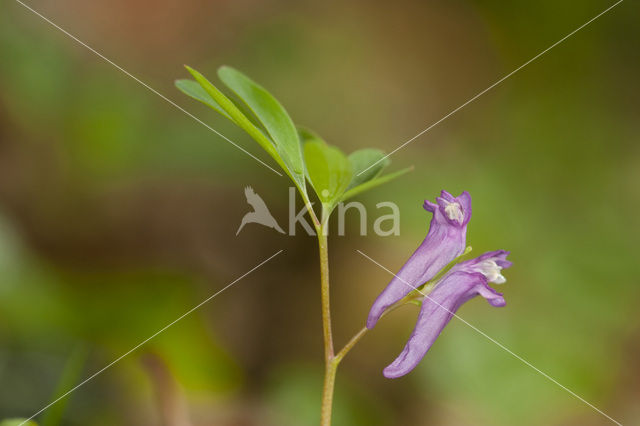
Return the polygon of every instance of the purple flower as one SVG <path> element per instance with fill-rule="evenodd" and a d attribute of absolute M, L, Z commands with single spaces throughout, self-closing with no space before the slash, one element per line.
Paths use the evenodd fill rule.
<path fill-rule="evenodd" d="M 385 368 L 383 373 L 386 378 L 395 378 L 403 376 L 415 368 L 425 355 L 451 318 L 462 304 L 478 295 L 483 296 L 493 307 L 501 307 L 506 305 L 502 294 L 489 287 L 488 282 L 500 284 L 506 281 L 501 274 L 501 269 L 510 267 L 512 263 L 506 260 L 508 252 L 500 250 L 486 253 L 477 258 L 457 264 L 450 269 L 436 284 L 433 290 L 423 301 L 416 326 L 403 351 L 390 365 Z"/>
<path fill-rule="evenodd" d="M 375 301 L 369 313 L 366 325 L 369 329 L 373 328 L 384 311 L 412 291 L 412 287 L 418 287 L 429 281 L 443 268 L 457 257 L 463 253 L 466 243 L 466 228 L 471 216 L 471 198 L 468 192 L 464 191 L 460 196 L 454 197 L 446 191 L 441 191 L 441 197 L 436 198 L 437 204 L 425 200 L 423 208 L 434 214 L 426 237 L 422 243 Z"/>

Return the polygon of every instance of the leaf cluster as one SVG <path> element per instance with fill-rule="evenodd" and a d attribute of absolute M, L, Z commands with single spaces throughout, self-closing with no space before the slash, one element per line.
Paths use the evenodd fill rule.
<path fill-rule="evenodd" d="M 194 79 L 182 79 L 175 82 L 177 88 L 187 95 L 207 105 L 242 129 L 258 143 L 276 162 L 291 179 L 298 189 L 305 202 L 309 204 L 306 182 L 310 184 L 323 206 L 323 211 L 330 213 L 338 203 L 391 180 L 409 171 L 410 167 L 393 173 L 382 175 L 383 171 L 391 162 L 381 150 L 369 148 L 358 150 L 348 155 L 344 154 L 339 148 L 328 144 L 319 136 L 312 131 L 296 125 L 280 102 L 264 88 L 239 71 L 225 65 L 218 69 L 218 76 L 221 81 L 231 92 L 233 96 L 227 96 L 200 73 L 189 66 L 185 66 Z"/>

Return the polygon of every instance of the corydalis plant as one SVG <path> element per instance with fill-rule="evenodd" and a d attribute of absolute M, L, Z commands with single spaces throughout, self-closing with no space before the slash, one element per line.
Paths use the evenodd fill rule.
<path fill-rule="evenodd" d="M 325 372 L 321 412 L 321 425 L 331 425 L 332 399 L 337 368 L 344 357 L 381 317 L 395 308 L 412 303 L 421 303 L 422 307 L 415 330 L 401 355 L 384 370 L 384 376 L 391 378 L 401 376 L 412 370 L 424 356 L 453 314 L 463 303 L 479 294 L 485 297 L 493 306 L 504 306 L 504 301 L 500 294 L 488 287 L 488 282 L 504 282 L 500 269 L 511 264 L 505 260 L 506 252 L 491 252 L 473 260 L 457 263 L 465 253 L 466 239 L 466 228 L 471 216 L 471 198 L 466 191 L 456 198 L 444 191 L 435 204 L 425 200 L 424 208 L 433 214 L 428 234 L 420 246 L 373 304 L 366 325 L 338 352 L 334 351 L 331 322 L 327 231 L 331 213 L 338 203 L 398 177 L 412 169 L 408 168 L 392 173 L 381 175 L 390 162 L 382 151 L 375 149 L 361 149 L 346 156 L 339 148 L 329 145 L 313 131 L 295 125 L 285 109 L 269 92 L 235 69 L 225 66 L 218 69 L 218 77 L 235 96 L 229 98 L 197 71 L 186 66 L 194 80 L 177 80 L 175 86 L 187 95 L 207 105 L 245 131 L 268 153 L 294 183 L 303 200 L 314 225 L 319 245 L 322 319 L 324 346 Z M 322 204 L 319 216 L 313 209 L 307 189 L 308 182 Z"/>

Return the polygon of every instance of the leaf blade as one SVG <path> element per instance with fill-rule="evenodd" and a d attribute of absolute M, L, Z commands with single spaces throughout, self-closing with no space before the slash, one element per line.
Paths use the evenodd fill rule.
<path fill-rule="evenodd" d="M 373 179 L 380 175 L 381 172 L 390 164 L 390 160 L 383 151 L 371 148 L 367 148 L 355 151 L 348 156 L 350 162 L 353 170 L 353 176 L 349 185 L 349 189 L 353 188 Z"/>
<path fill-rule="evenodd" d="M 185 67 L 194 78 L 198 84 L 202 87 L 231 118 L 233 122 L 241 128 L 253 138 L 278 164 L 292 180 L 301 193 L 306 202 L 308 199 L 304 174 L 298 174 L 294 173 L 276 148 L 276 144 L 262 131 L 238 108 L 234 102 L 225 95 L 199 72 L 185 64 Z"/>
<path fill-rule="evenodd" d="M 304 170 L 304 162 L 296 127 L 284 108 L 273 95 L 242 73 L 228 66 L 219 67 L 218 75 L 221 81 L 230 89 L 248 106 L 265 128 L 275 143 L 278 150 L 285 161 L 291 168 L 292 173 L 303 176 Z"/>
<path fill-rule="evenodd" d="M 304 156 L 307 167 L 308 176 L 311 184 L 322 203 L 328 205 L 330 209 L 337 203 L 345 191 L 351 179 L 352 173 L 351 166 L 346 156 L 338 148 L 328 145 L 323 141 L 319 139 L 314 139 L 306 142 L 304 146 Z"/>
<path fill-rule="evenodd" d="M 196 81 L 216 102 L 231 118 L 233 122 L 246 132 L 273 158 L 277 161 L 280 166 L 284 168 L 282 160 L 276 150 L 273 142 L 260 131 L 235 105 L 235 104 L 210 82 L 200 73 L 191 67 L 185 65 L 185 68 L 189 71 Z"/>

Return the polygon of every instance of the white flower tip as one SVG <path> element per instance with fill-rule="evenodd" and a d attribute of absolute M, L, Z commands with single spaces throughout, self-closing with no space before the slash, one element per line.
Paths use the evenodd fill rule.
<path fill-rule="evenodd" d="M 486 277 L 489 282 L 497 284 L 502 284 L 506 282 L 506 278 L 501 274 L 502 267 L 501 267 L 493 260 L 488 259 L 484 261 L 477 265 L 478 271 Z"/>
<path fill-rule="evenodd" d="M 492 282 L 496 284 L 502 284 L 506 282 L 506 278 L 503 275 L 499 274 L 498 275 L 495 279 L 490 282 Z"/>
<path fill-rule="evenodd" d="M 446 204 L 444 209 L 445 213 L 449 220 L 453 220 L 457 222 L 462 223 L 464 219 L 464 215 L 461 207 L 459 203 L 455 202 L 451 202 Z"/>

